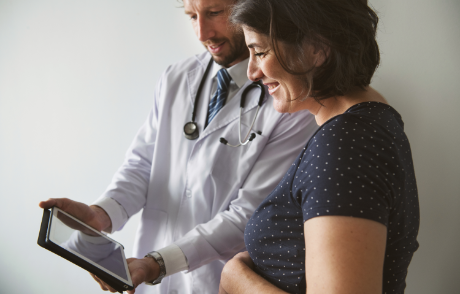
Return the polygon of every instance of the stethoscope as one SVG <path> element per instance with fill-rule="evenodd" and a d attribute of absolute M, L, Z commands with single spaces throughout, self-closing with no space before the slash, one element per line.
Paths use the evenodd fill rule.
<path fill-rule="evenodd" d="M 259 110 L 263 103 L 265 95 L 265 89 L 261 84 L 257 82 L 253 82 L 243 91 L 240 102 L 239 127 L 239 144 L 235 145 L 230 145 L 225 138 L 221 137 L 220 142 L 225 145 L 233 147 L 237 147 L 248 144 L 250 142 L 256 137 L 256 134 L 251 132 L 259 111 Z M 253 119 L 249 130 L 243 140 L 241 134 L 241 117 L 244 109 L 244 105 L 246 97 L 248 91 L 256 87 L 260 88 L 261 92 L 259 98 L 258 106 L 255 115 Z M 192 119 L 184 125 L 184 137 L 190 140 L 194 140 L 198 138 L 199 134 L 198 127 L 195 121 L 196 112 L 199 96 L 200 98 L 201 91 L 205 81 L 213 62 L 212 57 L 208 64 L 197 91 L 196 97 L 193 108 L 192 113 Z M 257 133 L 261 134 L 260 132 Z"/>

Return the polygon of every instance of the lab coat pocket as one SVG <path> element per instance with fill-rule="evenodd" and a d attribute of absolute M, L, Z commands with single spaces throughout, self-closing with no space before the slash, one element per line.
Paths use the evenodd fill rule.
<path fill-rule="evenodd" d="M 136 241 L 134 247 L 136 249 L 135 256 L 139 257 L 143 257 L 146 253 L 163 248 L 168 241 L 166 235 L 167 229 L 167 225 L 168 223 L 167 218 L 168 214 L 164 211 L 155 209 L 144 208 L 142 215 L 141 221 L 138 229 Z"/>
<path fill-rule="evenodd" d="M 227 181 L 231 181 L 230 185 L 239 187 L 241 186 L 266 144 L 268 137 L 261 135 L 257 135 L 252 141 L 245 145 L 237 147 L 232 147 L 220 144 L 213 164 L 212 175 L 218 179 L 226 179 Z M 227 128 L 226 131 L 225 137 L 231 145 L 239 144 L 239 124 L 234 122 L 233 126 Z M 241 129 L 242 141 L 250 129 L 247 125 L 241 124 Z M 256 131 L 254 129 L 251 133 Z"/>

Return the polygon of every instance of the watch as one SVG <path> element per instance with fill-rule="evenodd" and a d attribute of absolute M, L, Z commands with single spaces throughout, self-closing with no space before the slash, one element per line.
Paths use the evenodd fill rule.
<path fill-rule="evenodd" d="M 164 278 L 166 274 L 166 270 L 164 261 L 162 257 L 158 252 L 154 251 L 153 251 L 144 256 L 145 257 L 149 257 L 155 259 L 155 260 L 158 264 L 160 268 L 160 272 L 158 278 L 150 282 L 145 282 L 145 284 L 150 285 L 155 285 L 161 283 L 162 279 Z"/>

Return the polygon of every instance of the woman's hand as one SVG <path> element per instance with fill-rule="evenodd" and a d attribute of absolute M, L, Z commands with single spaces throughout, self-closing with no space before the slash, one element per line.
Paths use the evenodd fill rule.
<path fill-rule="evenodd" d="M 240 262 L 244 264 L 250 268 L 250 269 L 254 270 L 254 263 L 251 258 L 248 252 L 249 251 L 247 251 L 236 254 L 231 261 L 236 262 Z"/>
<path fill-rule="evenodd" d="M 228 268 L 238 267 L 238 263 L 240 265 L 244 265 L 251 269 L 252 271 L 254 268 L 254 264 L 248 252 L 247 251 L 236 254 L 231 260 L 229 260 L 225 266 L 221 276 L 221 281 L 219 287 L 219 294 L 229 294 L 224 288 L 222 285 L 223 283 L 227 283 L 229 279 L 231 279 L 232 278 L 228 275 L 232 272 L 232 270 Z M 222 281 L 225 279 L 225 282 Z"/>
<path fill-rule="evenodd" d="M 235 293 L 242 294 L 246 294 L 262 293 L 266 294 L 277 293 L 286 293 L 267 281 L 263 278 L 254 272 L 255 266 L 247 251 L 236 255 L 224 266 L 219 287 L 219 294 L 230 294 Z"/>
<path fill-rule="evenodd" d="M 254 268 L 254 264 L 247 251 L 236 254 L 232 259 L 227 262 L 223 269 L 221 276 L 221 279 L 219 287 L 219 294 L 229 294 L 230 288 L 229 286 L 236 281 L 237 281 L 237 277 L 240 273 L 239 272 L 242 267 L 244 268 L 246 267 L 252 271 Z"/>
<path fill-rule="evenodd" d="M 219 286 L 219 290 L 218 294 L 229 294 L 228 291 L 227 293 L 223 287 L 222 288 L 222 283 L 220 283 Z"/>

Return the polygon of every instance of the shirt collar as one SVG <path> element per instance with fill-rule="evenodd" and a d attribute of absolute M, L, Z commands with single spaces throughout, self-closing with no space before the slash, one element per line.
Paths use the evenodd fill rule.
<path fill-rule="evenodd" d="M 236 64 L 229 68 L 227 68 L 227 70 L 232 79 L 240 89 L 248 80 L 247 73 L 249 58 L 246 58 L 246 59 Z M 213 78 L 216 77 L 218 71 L 223 67 L 214 61 L 213 64 L 211 75 Z"/>

